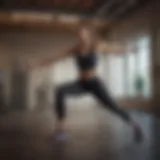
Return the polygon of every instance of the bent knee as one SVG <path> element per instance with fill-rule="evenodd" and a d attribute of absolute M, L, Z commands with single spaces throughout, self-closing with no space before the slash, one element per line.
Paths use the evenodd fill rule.
<path fill-rule="evenodd" d="M 57 96 L 61 96 L 65 94 L 66 92 L 66 87 L 64 86 L 58 86 L 56 89 L 56 94 Z"/>

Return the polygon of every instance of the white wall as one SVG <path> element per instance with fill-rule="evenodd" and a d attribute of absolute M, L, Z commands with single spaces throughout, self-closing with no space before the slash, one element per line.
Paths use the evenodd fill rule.
<path fill-rule="evenodd" d="M 1 71 L 3 71 L 5 78 L 4 83 L 5 81 L 5 90 L 7 101 L 11 100 L 10 99 L 11 87 L 11 69 L 12 64 L 10 64 L 14 59 L 14 57 L 16 61 L 18 56 L 19 57 L 23 60 L 27 60 L 41 59 L 47 55 L 53 54 L 57 54 L 62 51 L 64 51 L 74 44 L 75 40 L 74 36 L 70 33 L 48 33 L 18 32 L 6 33 L 8 32 L 4 33 L 1 33 L 0 40 L 0 67 Z M 35 92 L 36 88 L 46 81 L 50 81 L 53 79 L 49 77 L 51 76 L 52 77 L 49 72 L 49 69 L 52 68 L 51 66 L 46 68 L 40 69 L 36 69 L 29 73 L 28 86 L 28 97 L 27 95 L 29 109 L 33 109 L 35 105 L 36 107 L 36 97 Z M 50 93 L 48 97 L 49 101 L 51 101 L 52 97 L 51 96 L 51 91 L 48 92 Z M 7 62 L 6 60 L 6 56 L 9 56 L 7 57 Z"/>

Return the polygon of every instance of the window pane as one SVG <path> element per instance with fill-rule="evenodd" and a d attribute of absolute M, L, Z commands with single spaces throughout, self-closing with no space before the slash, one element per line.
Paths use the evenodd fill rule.
<path fill-rule="evenodd" d="M 108 81 L 109 79 L 109 85 L 108 85 L 110 90 L 113 95 L 113 96 L 118 97 L 123 97 L 125 95 L 124 82 L 124 61 L 123 57 L 115 55 L 110 55 L 108 58 L 109 67 L 109 71 L 108 76 L 109 76 Z"/>
<path fill-rule="evenodd" d="M 140 39 L 139 38 L 138 43 L 137 57 L 138 65 L 137 73 L 140 77 L 141 76 L 143 84 L 143 88 L 142 90 L 143 96 L 147 97 L 150 96 L 151 92 L 150 79 L 150 61 L 149 54 L 150 44 L 149 39 L 148 37 L 144 37 Z"/>
<path fill-rule="evenodd" d="M 127 55 L 128 63 L 127 61 L 127 65 L 126 67 L 128 68 L 128 72 L 125 74 L 127 74 L 127 78 L 128 84 L 127 82 L 128 88 L 128 96 L 132 97 L 136 96 L 135 83 L 136 68 L 136 54 L 134 53 L 130 53 Z"/>

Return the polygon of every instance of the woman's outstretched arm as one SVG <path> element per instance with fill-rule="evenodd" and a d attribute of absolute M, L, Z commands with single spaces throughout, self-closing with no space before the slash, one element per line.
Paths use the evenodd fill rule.
<path fill-rule="evenodd" d="M 75 46 L 63 52 L 61 52 L 58 54 L 53 54 L 44 58 L 41 58 L 36 60 L 32 62 L 31 61 L 29 65 L 28 63 L 28 68 L 29 70 L 33 70 L 33 69 L 49 65 L 56 61 L 63 59 L 70 56 L 77 50 L 77 46 Z"/>
<path fill-rule="evenodd" d="M 114 42 L 114 43 L 104 41 L 100 41 L 97 46 L 97 51 L 100 53 L 113 53 L 117 54 L 122 53 L 126 53 L 128 50 L 127 46 L 117 43 Z"/>

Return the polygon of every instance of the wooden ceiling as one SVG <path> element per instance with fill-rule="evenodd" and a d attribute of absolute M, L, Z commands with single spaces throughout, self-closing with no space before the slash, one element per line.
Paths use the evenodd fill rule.
<path fill-rule="evenodd" d="M 117 12 L 119 12 L 116 14 L 119 14 L 125 10 L 129 9 L 142 2 L 146 2 L 148 0 L 1 0 L 0 3 L 0 10 L 18 10 L 37 11 L 44 11 L 48 12 L 61 13 L 76 14 L 88 16 L 97 16 L 95 15 L 101 16 L 105 16 L 105 17 Z"/>
<path fill-rule="evenodd" d="M 106 28 L 106 26 L 108 26 L 110 22 L 108 20 L 104 20 L 96 18 L 85 19 L 78 16 L 67 15 L 63 14 L 44 13 L 30 12 L 0 12 L 0 32 L 2 32 L 7 31 L 5 32 L 14 31 L 36 31 L 52 32 L 50 31 L 54 32 L 61 31 L 59 32 L 65 31 L 63 32 L 74 31 L 77 27 L 78 26 L 82 24 L 82 23 L 86 23 L 91 25 L 98 29 L 102 30 Z"/>
<path fill-rule="evenodd" d="M 57 29 L 69 26 L 69 28 L 73 28 L 73 26 L 77 25 L 82 22 L 86 21 L 92 24 L 106 29 L 108 25 L 112 23 L 112 21 L 136 7 L 143 3 L 143 4 L 150 0 L 0 0 L 0 31 L 7 30 L 6 26 L 12 29 L 22 29 L 35 28 L 35 30 L 43 28 L 54 30 L 53 29 L 56 25 Z"/>
<path fill-rule="evenodd" d="M 93 13 L 107 1 L 105 0 L 1 0 L 0 3 L 0 8 L 3 9 L 22 9 L 44 11 L 59 12 L 85 14 L 89 14 L 91 15 Z M 106 0 L 108 1 L 110 0 Z"/>

